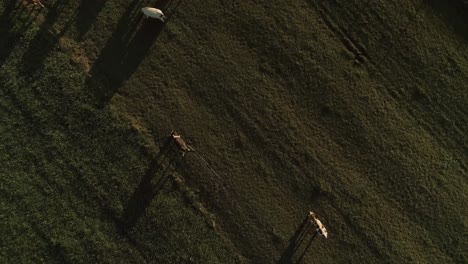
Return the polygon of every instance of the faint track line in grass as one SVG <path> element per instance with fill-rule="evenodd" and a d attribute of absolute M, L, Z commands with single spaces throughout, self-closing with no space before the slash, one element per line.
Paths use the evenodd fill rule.
<path fill-rule="evenodd" d="M 367 56 L 367 53 L 363 54 L 362 50 L 358 48 L 360 45 L 335 22 L 331 16 L 327 14 L 323 7 L 314 0 L 312 2 L 315 8 L 330 31 L 334 33 L 340 41 L 341 41 L 348 51 L 352 52 L 358 60 L 370 73 L 374 73 L 387 83 L 388 83 L 390 87 L 394 86 L 393 81 L 382 72 L 382 66 L 385 60 L 395 51 L 395 47 L 400 43 L 404 35 L 408 33 L 409 29 L 414 25 L 419 13 L 425 6 L 426 2 L 422 1 L 416 6 L 414 14 L 412 14 L 404 28 L 397 33 L 399 36 L 396 41 L 392 44 L 390 49 L 385 52 L 383 56 L 379 61 L 375 62 Z M 402 91 L 387 89 L 386 89 L 390 96 L 394 98 L 396 103 L 402 105 L 401 99 L 407 97 Z M 440 110 L 447 113 L 455 111 L 464 112 L 460 110 L 450 110 L 443 106 L 437 106 L 429 105 L 433 112 L 441 112 L 435 110 Z M 425 128 L 430 134 L 436 138 L 438 138 L 437 133 L 433 132 L 434 128 L 429 129 Z M 411 116 L 416 119 L 418 118 L 413 112 L 406 109 L 405 111 Z M 403 74 L 411 79 L 410 73 L 405 71 Z M 462 135 L 459 129 L 455 129 L 462 138 Z M 462 113 L 460 116 L 464 116 Z"/>
<path fill-rule="evenodd" d="M 375 256 L 382 260 L 385 259 L 389 259 L 389 256 L 387 255 L 384 256 L 380 250 L 378 248 L 373 239 L 369 238 L 370 237 L 366 235 L 366 233 L 362 231 L 358 228 L 356 226 L 350 218 L 342 208 L 338 206 L 338 205 L 334 200 L 330 199 L 329 201 L 333 207 L 345 222 L 346 226 L 348 226 L 352 232 L 354 232 L 359 239 L 360 239 L 363 244 L 367 244 L 370 251 L 371 250 L 375 255 Z"/>
<path fill-rule="evenodd" d="M 219 193 L 218 186 L 221 187 L 222 191 L 221 193 L 225 200 L 229 200 L 232 207 L 239 207 L 237 201 L 236 197 L 230 192 L 235 191 L 229 185 L 225 183 L 225 181 L 220 175 L 209 163 L 200 153 L 191 147 L 192 149 L 199 161 L 201 161 L 205 168 L 206 166 L 211 173 L 211 174 L 215 175 L 218 180 L 219 184 L 215 184 L 216 188 L 215 193 Z M 228 190 L 228 189 L 232 191 L 228 191 Z"/>
<path fill-rule="evenodd" d="M 224 183 L 222 179 L 219 175 L 207 161 L 196 151 L 193 152 L 196 154 L 196 155 L 214 175 L 218 178 L 221 183 L 221 187 L 222 187 L 225 192 L 226 190 L 224 186 Z"/>
<path fill-rule="evenodd" d="M 333 19 L 329 16 L 321 5 L 314 0 L 311 0 L 312 4 L 318 13 L 329 30 L 335 34 L 340 41 L 345 47 L 346 49 L 355 55 L 355 59 L 359 61 L 359 63 L 364 64 L 368 60 L 367 55 L 368 57 L 366 50 L 350 36 L 343 31 Z"/>

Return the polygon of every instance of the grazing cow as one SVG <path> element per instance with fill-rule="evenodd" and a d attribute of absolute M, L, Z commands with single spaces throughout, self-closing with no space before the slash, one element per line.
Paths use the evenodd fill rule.
<path fill-rule="evenodd" d="M 157 19 L 163 22 L 167 19 L 163 12 L 159 9 L 150 7 L 145 7 L 141 9 L 142 12 L 145 16 L 147 18 L 149 17 Z"/>
<path fill-rule="evenodd" d="M 31 2 L 36 6 L 38 6 L 42 8 L 46 7 L 42 4 L 41 0 L 30 0 L 30 2 Z"/>
<path fill-rule="evenodd" d="M 185 142 L 178 133 L 178 132 L 174 130 L 174 131 L 171 132 L 171 137 L 174 141 L 178 147 L 180 151 L 182 151 L 184 156 L 187 152 L 191 151 L 191 149 Z"/>
<path fill-rule="evenodd" d="M 309 214 L 308 218 L 314 226 L 317 233 L 318 233 L 322 236 L 326 238 L 328 237 L 328 233 L 326 229 L 319 219 L 316 217 L 315 213 L 311 212 L 309 212 Z"/>

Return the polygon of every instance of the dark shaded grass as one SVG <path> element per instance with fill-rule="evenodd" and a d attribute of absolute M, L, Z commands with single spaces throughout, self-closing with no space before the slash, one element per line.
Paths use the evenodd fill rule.
<path fill-rule="evenodd" d="M 39 14 L 41 10 L 33 9 L 28 9 L 23 5 L 21 1 L 9 1 L 3 10 L 3 12 L 0 18 L 0 22 L 2 25 L 0 31 L 2 35 L 0 42 L 0 65 L 4 63 L 4 61 L 10 54 L 16 45 L 23 35 L 24 31 L 28 29 Z"/>
<path fill-rule="evenodd" d="M 449 29 L 451 30 L 467 43 L 468 40 L 468 17 L 465 15 L 468 11 L 468 2 L 461 0 L 452 0 L 443 2 L 431 0 L 426 3 L 433 9 L 437 16 L 440 16 L 447 24 Z"/>
<path fill-rule="evenodd" d="M 102 50 L 96 62 L 90 72 L 90 77 L 88 80 L 88 85 L 91 91 L 95 94 L 97 99 L 100 104 L 104 104 L 110 100 L 124 81 L 128 79 L 134 72 L 144 58 L 148 51 L 154 43 L 163 28 L 163 23 L 153 20 L 143 20 L 143 16 L 140 11 L 142 6 L 142 2 L 134 0 L 127 8 L 121 19 L 118 23 L 115 31 L 104 48 Z"/>
<path fill-rule="evenodd" d="M 106 1 L 104 0 L 82 0 L 78 9 L 77 16 L 75 23 L 78 33 L 78 39 L 81 39 L 89 30 L 95 22 L 100 12 L 104 8 Z"/>

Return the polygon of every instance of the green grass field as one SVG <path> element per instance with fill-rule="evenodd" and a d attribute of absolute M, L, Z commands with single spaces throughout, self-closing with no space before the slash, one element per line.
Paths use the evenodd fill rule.
<path fill-rule="evenodd" d="M 0 2 L 0 263 L 405 263 L 468 263 L 468 125 L 468 6 L 463 0 L 437 1 L 300 0 L 296 1 L 159 0 L 155 1 L 56 0 L 44 1 L 46 8 L 40 9 L 19 0 Z M 302 223 L 309 210 L 316 212 L 329 231 L 329 239 L 308 235 L 298 244 Z M 166 140 L 175 128 L 195 150 L 181 159 L 175 146 Z M 142 18 L 140 7 L 154 5 L 170 16 L 166 24 Z"/>

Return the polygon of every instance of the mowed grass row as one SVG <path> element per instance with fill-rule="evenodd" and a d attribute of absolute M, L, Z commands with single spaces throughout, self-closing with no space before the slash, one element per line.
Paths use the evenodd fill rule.
<path fill-rule="evenodd" d="M 80 2 L 63 3 L 62 12 L 54 14 L 54 9 L 59 2 L 51 3 L 48 10 L 34 10 L 19 1 L 0 3 L 0 55 L 0 148 L 1 238 L 0 263 L 88 263 L 92 262 L 107 263 L 177 263 L 190 262 L 207 263 L 234 262 L 239 258 L 231 245 L 218 242 L 223 239 L 207 223 L 205 217 L 192 207 L 191 203 L 179 190 L 172 177 L 159 173 L 150 176 L 149 167 L 158 149 L 149 150 L 137 130 L 119 119 L 108 107 L 98 109 L 93 97 L 86 88 L 86 73 L 71 56 L 69 41 L 59 36 L 65 19 L 72 17 Z M 166 183 L 151 195 L 151 200 L 141 190 L 148 191 L 147 185 L 154 184 L 166 176 Z M 69 24 L 84 25 L 77 16 Z M 145 177 L 154 179 L 145 183 Z"/>
<path fill-rule="evenodd" d="M 466 198 L 466 121 L 466 43 L 456 21 L 435 15 L 441 7 L 426 6 L 416 20 L 417 27 L 406 27 L 418 6 L 412 2 L 383 1 L 370 5 L 363 1 L 294 1 L 282 2 L 260 1 L 253 3 L 214 1 L 169 2 L 166 11 L 174 14 L 166 26 L 142 19 L 138 15 L 139 8 L 148 3 L 139 1 L 92 3 L 70 1 L 51 6 L 49 12 L 38 15 L 26 40 L 16 42 L 22 20 L 8 18 L 17 28 L 4 30 L 6 47 L 17 47 L 2 51 L 8 60 L 2 67 L 4 84 L 17 99 L 2 109 L 18 109 L 27 104 L 26 123 L 45 115 L 39 131 L 63 131 L 57 135 L 24 136 L 24 142 L 53 138 L 52 150 L 43 147 L 43 140 L 30 147 L 34 157 L 59 152 L 66 165 L 55 165 L 55 158 L 38 164 L 42 174 L 58 175 L 53 180 L 62 182 L 64 193 L 56 200 L 44 200 L 36 187 L 36 198 L 17 203 L 4 203 L 7 209 L 18 203 L 15 213 L 41 205 L 54 205 L 71 198 L 73 214 L 58 215 L 61 205 L 45 218 L 67 220 L 94 215 L 78 222 L 77 227 L 88 225 L 96 231 L 77 235 L 75 224 L 66 224 L 64 229 L 71 233 L 60 240 L 43 230 L 61 227 L 60 220 L 37 227 L 24 223 L 35 217 L 30 215 L 15 219 L 25 229 L 9 224 L 10 236 L 23 229 L 26 234 L 45 237 L 41 241 L 21 239 L 16 243 L 39 249 L 44 257 L 62 256 L 74 260 L 99 257 L 101 261 L 121 259 L 185 262 L 231 262 L 238 259 L 232 244 L 252 263 L 286 262 L 299 259 L 306 242 L 292 257 L 286 247 L 308 210 L 316 211 L 330 231 L 329 240 L 315 239 L 305 256 L 305 261 L 340 262 L 466 262 L 466 242 L 461 235 L 467 230 L 463 202 Z M 223 178 L 217 178 L 196 155 L 189 154 L 177 174 L 185 179 L 192 191 L 190 201 L 202 202 L 218 234 L 207 230 L 204 217 L 183 206 L 179 190 L 168 187 L 148 204 L 146 212 L 130 231 L 121 227 L 130 203 L 149 166 L 150 157 L 159 151 L 160 140 L 174 128 L 178 129 Z M 94 117 L 92 134 L 82 120 L 70 133 L 61 117 L 68 108 L 73 121 L 87 114 Z M 46 184 L 31 176 L 35 172 L 23 172 L 9 178 L 27 178 L 33 183 Z M 25 150 L 20 148 L 5 160 L 22 160 Z M 45 87 L 52 95 L 20 87 Z M 73 148 L 81 145 L 93 147 L 81 155 Z M 15 164 L 8 167 L 11 176 L 23 166 Z M 54 89 L 58 83 L 68 83 L 66 90 Z M 412 36 L 411 45 L 405 45 L 402 36 Z M 10 146 L 20 139 L 10 139 L 3 145 Z M 61 65 L 55 70 L 40 65 Z M 167 2 L 159 0 L 156 5 L 163 7 Z M 84 186 L 82 192 L 76 192 L 76 186 Z M 12 193 L 14 183 L 4 193 Z"/>

